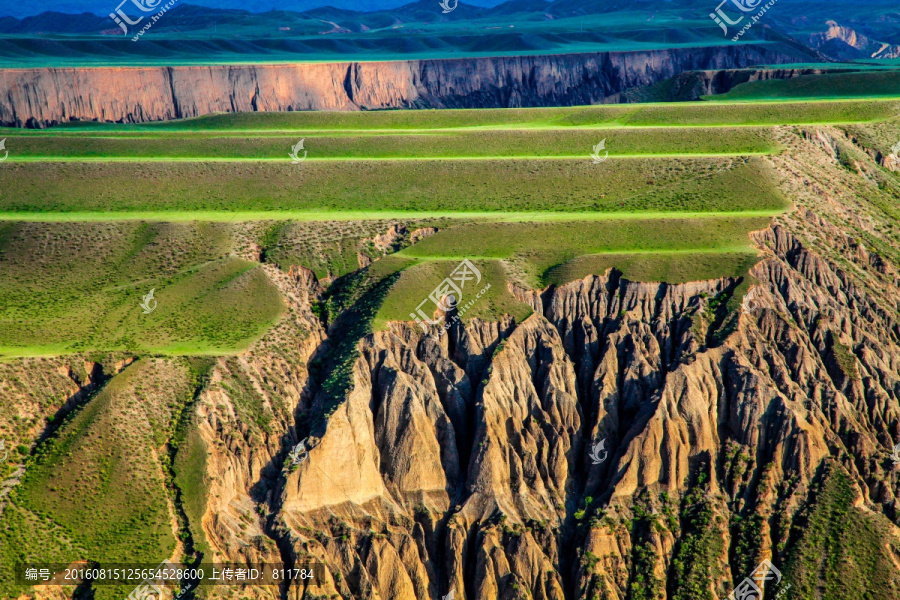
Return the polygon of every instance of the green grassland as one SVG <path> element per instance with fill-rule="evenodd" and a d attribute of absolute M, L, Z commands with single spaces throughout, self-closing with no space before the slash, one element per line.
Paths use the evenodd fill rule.
<path fill-rule="evenodd" d="M 785 581 L 791 585 L 791 592 L 802 598 L 817 597 L 828 598 L 869 598 L 888 597 L 897 592 L 897 582 L 892 579 L 889 554 L 898 553 L 898 543 L 893 531 L 893 524 L 881 514 L 856 507 L 858 492 L 847 472 L 839 464 L 829 463 L 822 479 L 813 490 L 812 501 L 803 510 L 791 533 L 784 574 Z"/>
<path fill-rule="evenodd" d="M 649 251 L 638 254 L 616 253 L 580 256 L 547 270 L 542 278 L 542 282 L 547 285 L 560 285 L 592 275 L 604 273 L 609 269 L 614 268 L 622 272 L 625 278 L 632 281 L 645 281 L 664 282 L 675 284 L 726 277 L 738 278 L 747 276 L 749 269 L 760 259 L 757 251 L 726 251 L 717 249 L 709 252 L 679 251 Z"/>
<path fill-rule="evenodd" d="M 896 116 L 900 101 L 893 99 L 866 99 L 833 101 L 753 102 L 720 101 L 726 96 L 717 96 L 715 101 L 536 108 L 419 110 L 397 110 L 362 112 L 306 112 L 217 114 L 188 119 L 138 124 L 122 124 L 87 122 L 72 122 L 42 131 L 26 132 L 16 129 L 0 129 L 1 134 L 32 135 L 83 134 L 87 133 L 146 134 L 176 133 L 187 135 L 215 132 L 253 132 L 276 131 L 289 132 L 346 131 L 408 131 L 420 134 L 423 130 L 474 128 L 522 129 L 527 128 L 575 128 L 764 126 L 798 124 L 867 122 Z"/>
<path fill-rule="evenodd" d="M 389 291 L 373 322 L 374 329 L 383 329 L 389 321 L 410 321 L 410 316 L 438 285 L 464 258 L 473 261 L 482 272 L 482 281 L 465 289 L 462 302 L 475 301 L 461 317 L 465 321 L 474 318 L 489 320 L 508 314 L 519 320 L 530 315 L 531 309 L 514 298 L 508 290 L 512 270 L 519 274 L 526 284 L 535 288 L 558 285 L 617 267 L 628 278 L 639 281 L 666 281 L 672 283 L 729 276 L 744 277 L 757 260 L 757 252 L 750 247 L 747 232 L 766 227 L 770 219 L 763 217 L 713 217 L 536 223 L 469 223 L 446 229 L 397 253 L 392 268 L 401 274 Z M 423 309 L 429 318 L 436 307 L 427 301 Z M 481 298 L 474 300 L 474 295 L 489 283 L 489 288 Z M 411 258 L 415 263 L 398 261 Z"/>
<path fill-rule="evenodd" d="M 194 354 L 228 353 L 242 349 L 263 333 L 281 314 L 285 308 L 278 292 L 256 265 L 229 255 L 228 229 L 218 224 L 169 224 L 132 222 L 104 224 L 42 224 L 6 223 L 0 230 L 0 355 L 53 354 L 92 350 Z M 142 298 L 155 288 L 156 309 L 146 315 L 140 307 Z"/>
<path fill-rule="evenodd" d="M 802 76 L 794 79 L 757 81 L 740 84 L 726 94 L 715 96 L 718 100 L 745 101 L 775 100 L 780 102 L 789 99 L 816 99 L 898 97 L 900 93 L 900 71 L 866 71 L 851 73 L 830 73 Z"/>
<path fill-rule="evenodd" d="M 751 252 L 747 232 L 767 227 L 769 219 L 765 217 L 712 217 L 704 218 L 641 219 L 610 221 L 546 223 L 476 223 L 442 231 L 400 252 L 399 256 L 428 260 L 447 258 L 462 259 L 498 259 L 515 260 L 534 287 L 542 287 L 547 271 L 583 255 L 611 254 L 628 255 L 662 252 L 704 252 L 709 253 L 730 252 Z"/>
<path fill-rule="evenodd" d="M 537 157 L 575 157 L 588 158 L 594 146 L 603 138 L 612 156 L 707 154 L 735 155 L 773 153 L 777 148 L 767 128 L 721 128 L 692 131 L 690 135 L 673 128 L 615 129 L 598 133 L 592 130 L 559 128 L 526 130 L 473 130 L 420 134 L 406 134 L 306 136 L 304 145 L 309 161 L 326 160 L 349 160 L 451 158 L 455 159 Z M 298 142 L 297 137 L 186 137 L 133 137 L 108 135 L 103 137 L 47 136 L 10 136 L 5 144 L 11 151 L 10 161 L 37 160 L 98 160 L 102 161 L 191 159 L 198 160 L 262 160 L 289 161 L 289 150 Z"/>
<path fill-rule="evenodd" d="M 760 103 L 717 102 L 498 110 L 407 111 L 214 115 L 183 121 L 137 125 L 76 123 L 43 131 L 17 131 L 6 140 L 11 157 L 0 169 L 0 355 L 13 356 L 98 350 L 197 355 L 234 353 L 246 348 L 284 314 L 284 301 L 261 267 L 237 251 L 237 233 L 250 231 L 261 259 L 285 270 L 302 264 L 330 283 L 352 275 L 362 261 L 380 258 L 371 240 L 399 221 L 409 228 L 436 227 L 441 231 L 410 246 L 408 237 L 396 246 L 396 260 L 381 259 L 369 270 L 366 298 L 384 305 L 366 307 L 353 331 L 407 317 L 445 271 L 465 258 L 479 262 L 498 284 L 465 318 L 525 314 L 506 288 L 509 280 L 539 288 L 618 268 L 631 280 L 677 282 L 720 277 L 744 277 L 756 258 L 747 235 L 787 208 L 765 155 L 778 151 L 770 125 L 827 122 L 876 137 L 882 152 L 895 129 L 896 100 Z M 290 146 L 305 135 L 308 160 L 293 165 L 287 155 Z M 605 138 L 609 159 L 597 165 L 588 157 L 594 145 Z M 144 315 L 139 303 L 152 288 L 158 307 Z"/>
<path fill-rule="evenodd" d="M 27 218 L 29 213 L 212 211 L 280 211 L 340 213 L 346 211 L 366 211 L 376 218 L 379 212 L 400 211 L 430 216 L 433 212 L 707 212 L 784 209 L 785 203 L 772 184 L 765 163 L 756 158 L 681 158 L 611 159 L 597 166 L 587 157 L 579 159 L 448 161 L 361 161 L 304 163 L 299 165 L 268 163 L 24 163 L 5 165 L 0 171 L 0 212 L 15 213 L 14 218 Z"/>
<path fill-rule="evenodd" d="M 435 288 L 460 264 L 458 260 L 437 260 L 423 262 L 404 268 L 386 296 L 375 317 L 372 326 L 374 330 L 384 329 L 389 321 L 413 321 L 412 315 L 419 309 L 420 303 L 427 301 L 420 307 L 427 317 L 432 319 L 437 306 L 428 298 Z M 508 276 L 499 260 L 476 260 L 472 262 L 480 272 L 481 281 L 468 281 L 458 302 L 460 309 L 471 301 L 471 305 L 461 317 L 465 321 L 475 318 L 494 321 L 498 315 L 510 315 L 518 321 L 523 320 L 532 313 L 531 308 L 515 299 L 507 288 Z M 484 289 L 480 297 L 475 296 Z"/>

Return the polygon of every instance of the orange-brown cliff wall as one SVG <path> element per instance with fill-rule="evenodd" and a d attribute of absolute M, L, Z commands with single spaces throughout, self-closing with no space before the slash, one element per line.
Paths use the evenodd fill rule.
<path fill-rule="evenodd" d="M 193 117 L 215 112 L 315 110 L 346 110 L 403 108 L 498 107 L 593 104 L 631 87 L 651 84 L 688 70 L 738 68 L 760 64 L 782 64 L 805 59 L 782 46 L 731 45 L 711 48 L 557 55 L 356 63 L 115 68 L 49 68 L 0 70 L 0 125 L 39 127 L 72 120 L 90 120 L 136 122 Z"/>

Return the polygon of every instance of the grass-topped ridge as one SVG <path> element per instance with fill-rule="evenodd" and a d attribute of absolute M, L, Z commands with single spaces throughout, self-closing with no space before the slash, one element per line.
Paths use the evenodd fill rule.
<path fill-rule="evenodd" d="M 87 122 L 74 122 L 55 127 L 52 132 L 177 132 L 181 133 L 239 131 L 375 131 L 383 133 L 401 131 L 420 132 L 424 130 L 488 128 L 506 129 L 596 127 L 633 127 L 744 126 L 863 122 L 887 118 L 895 114 L 900 102 L 899 98 L 772 102 L 730 102 L 718 100 L 728 96 L 717 96 L 715 101 L 535 108 L 487 109 L 403 110 L 353 112 L 317 111 L 274 113 L 261 112 L 216 114 L 180 120 L 138 124 L 118 124 Z"/>

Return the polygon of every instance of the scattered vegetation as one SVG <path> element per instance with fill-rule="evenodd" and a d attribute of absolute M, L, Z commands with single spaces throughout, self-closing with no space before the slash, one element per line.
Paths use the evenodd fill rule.
<path fill-rule="evenodd" d="M 718 100 L 732 100 L 749 101 L 772 100 L 781 101 L 793 99 L 873 98 L 880 97 L 897 98 L 900 94 L 900 71 L 864 71 L 849 73 L 828 73 L 802 76 L 793 79 L 757 81 L 740 84 L 727 93 L 714 97 Z"/>
<path fill-rule="evenodd" d="M 885 598 L 900 593 L 900 583 L 890 576 L 895 570 L 890 561 L 890 552 L 898 552 L 898 543 L 891 532 L 892 526 L 882 515 L 868 513 L 854 506 L 857 493 L 850 478 L 839 464 L 831 463 L 814 491 L 811 501 L 794 522 L 788 547 L 784 572 L 785 582 L 791 585 L 791 594 L 800 598 L 819 597 L 831 600 L 858 598 Z"/>
<path fill-rule="evenodd" d="M 415 314 L 423 301 L 422 309 L 430 319 L 438 307 L 428 297 L 434 290 L 460 263 L 462 258 L 455 260 L 431 260 L 418 262 L 404 270 L 391 288 L 377 314 L 373 323 L 375 330 L 384 329 L 389 321 L 414 321 L 410 314 Z M 474 318 L 486 320 L 497 320 L 504 315 L 511 315 L 519 322 L 531 315 L 531 308 L 514 298 L 508 288 L 508 277 L 499 261 L 478 260 L 473 263 L 480 271 L 481 279 L 478 283 L 474 279 L 467 282 L 460 300 L 459 307 L 461 313 L 460 318 L 465 321 Z M 480 298 L 476 296 L 484 290 Z"/>
<path fill-rule="evenodd" d="M 183 354 L 220 354 L 245 348 L 282 314 L 285 303 L 258 265 L 228 255 L 229 232 L 224 224 L 196 223 L 129 223 L 10 224 L 0 243 L 0 355 L 53 354 L 99 350 Z M 153 298 L 147 300 L 148 314 L 141 304 L 153 289 Z"/>
<path fill-rule="evenodd" d="M 787 206 L 771 182 L 768 169 L 760 158 L 614 158 L 599 166 L 591 163 L 587 147 L 583 158 L 451 160 L 394 160 L 353 162 L 350 178 L 346 161 L 306 162 L 301 165 L 275 162 L 12 162 L 0 171 L 0 211 L 6 219 L 48 219 L 57 213 L 68 220 L 87 212 L 90 219 L 135 218 L 171 219 L 184 212 L 196 219 L 210 219 L 209 213 L 260 213 L 252 219 L 288 218 L 322 220 L 347 219 L 346 212 L 370 219 L 391 218 L 403 215 L 422 218 L 449 215 L 467 217 L 469 213 L 541 212 L 612 213 L 779 211 Z"/>
<path fill-rule="evenodd" d="M 695 483 L 682 500 L 680 518 L 681 536 L 672 561 L 670 588 L 673 600 L 713 600 L 717 597 L 711 584 L 722 576 L 718 566 L 725 550 L 724 539 L 716 518 L 716 508 L 709 494 L 709 475 L 701 471 Z"/>
<path fill-rule="evenodd" d="M 337 160 L 454 158 L 581 157 L 588 161 L 591 148 L 599 142 L 597 130 L 563 127 L 551 129 L 500 129 L 418 133 L 362 132 L 358 135 L 317 133 L 306 136 L 304 146 L 309 151 L 307 163 L 323 160 Z M 109 131 L 103 137 L 68 133 L 50 136 L 51 130 L 42 135 L 8 136 L 8 143 L 16 150 L 10 162 L 52 159 L 115 161 L 140 159 L 154 161 L 175 159 L 276 161 L 289 162 L 288 149 L 297 142 L 295 135 L 290 136 L 239 132 L 233 137 L 200 135 L 186 131 L 179 135 L 117 135 Z M 775 152 L 776 148 L 768 129 L 755 127 L 702 129 L 697 131 L 665 127 L 661 128 L 626 128 L 603 131 L 611 156 L 707 154 L 740 155 Z"/>
<path fill-rule="evenodd" d="M 17 561 L 41 563 L 79 561 L 157 563 L 171 554 L 176 544 L 166 494 L 165 460 L 159 451 L 171 436 L 179 413 L 192 397 L 190 369 L 183 359 L 141 359 L 111 380 L 97 396 L 59 428 L 56 435 L 42 443 L 30 459 L 23 481 L 11 492 L 0 525 L 0 562 L 7 574 Z M 100 600 L 125 597 L 130 590 L 112 586 L 98 586 L 95 597 Z M 7 587 L 0 595 L 14 598 L 13 588 Z M 0 586 L 10 586 L 10 580 L 0 576 Z"/>
<path fill-rule="evenodd" d="M 492 109 L 452 109 L 436 111 L 402 110 L 363 112 L 263 112 L 209 115 L 190 119 L 140 124 L 68 123 L 50 130 L 51 136 L 67 131 L 79 134 L 94 131 L 104 135 L 114 132 L 149 134 L 171 132 L 180 135 L 202 132 L 261 132 L 369 131 L 383 133 L 407 130 L 418 133 L 423 130 L 486 127 L 513 128 L 562 127 L 696 126 L 744 126 L 864 122 L 896 115 L 898 102 L 893 100 L 873 100 L 806 102 L 727 102 L 732 96 L 718 95 L 714 101 L 698 102 L 534 108 Z M 775 80 L 761 83 L 792 83 L 789 81 Z M 20 135 L 22 130 L 7 130 Z M 828 84 L 815 86 L 827 89 Z M 734 91 L 749 89 L 736 87 Z"/>

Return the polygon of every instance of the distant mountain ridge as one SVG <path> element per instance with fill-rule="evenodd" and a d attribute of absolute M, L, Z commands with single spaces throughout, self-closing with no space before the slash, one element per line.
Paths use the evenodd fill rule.
<path fill-rule="evenodd" d="M 239 9 L 254 13 L 259 13 L 277 10 L 303 12 L 322 7 L 330 7 L 367 12 L 396 8 L 409 3 L 408 0 L 282 0 L 278 2 L 271 0 L 191 0 L 190 4 L 216 9 Z M 5 7 L 0 7 L 0 16 L 12 16 L 20 18 L 37 15 L 44 12 L 57 12 L 73 14 L 88 13 L 99 15 L 105 15 L 115 10 L 121 0 L 70 0 L 62 2 L 54 0 L 33 0 L 28 3 L 11 4 Z M 499 4 L 503 0 L 470 0 L 469 4 L 487 6 Z"/>
<path fill-rule="evenodd" d="M 103 12 L 60 13 L 76 5 L 96 9 L 98 0 L 60 3 L 55 10 L 21 18 L 0 15 L 0 48 L 0 56 L 8 67 L 108 64 L 111 59 L 122 64 L 197 64 L 199 56 L 214 62 L 425 59 L 470 56 L 527 55 L 713 46 L 728 43 L 741 25 L 736 25 L 726 37 L 709 15 L 716 5 L 711 0 L 610 0 L 604 3 L 593 0 L 488 0 L 462 1 L 450 12 L 443 11 L 438 0 L 420 0 L 410 3 L 394 0 L 377 0 L 349 5 L 341 0 L 295 0 L 272 6 L 253 0 L 233 9 L 229 0 L 214 8 L 202 5 L 209 0 L 182 0 L 153 25 L 138 45 L 131 42 L 140 26 L 123 29 Z M 754 43 L 775 38 L 815 50 L 826 60 L 844 60 L 894 58 L 900 45 L 900 11 L 887 0 L 870 0 L 849 4 L 832 0 L 794 0 L 789 11 L 783 4 L 772 8 L 740 41 Z M 126 1 L 121 10 L 138 17 L 136 6 Z M 116 10 L 111 3 L 104 11 Z"/>

